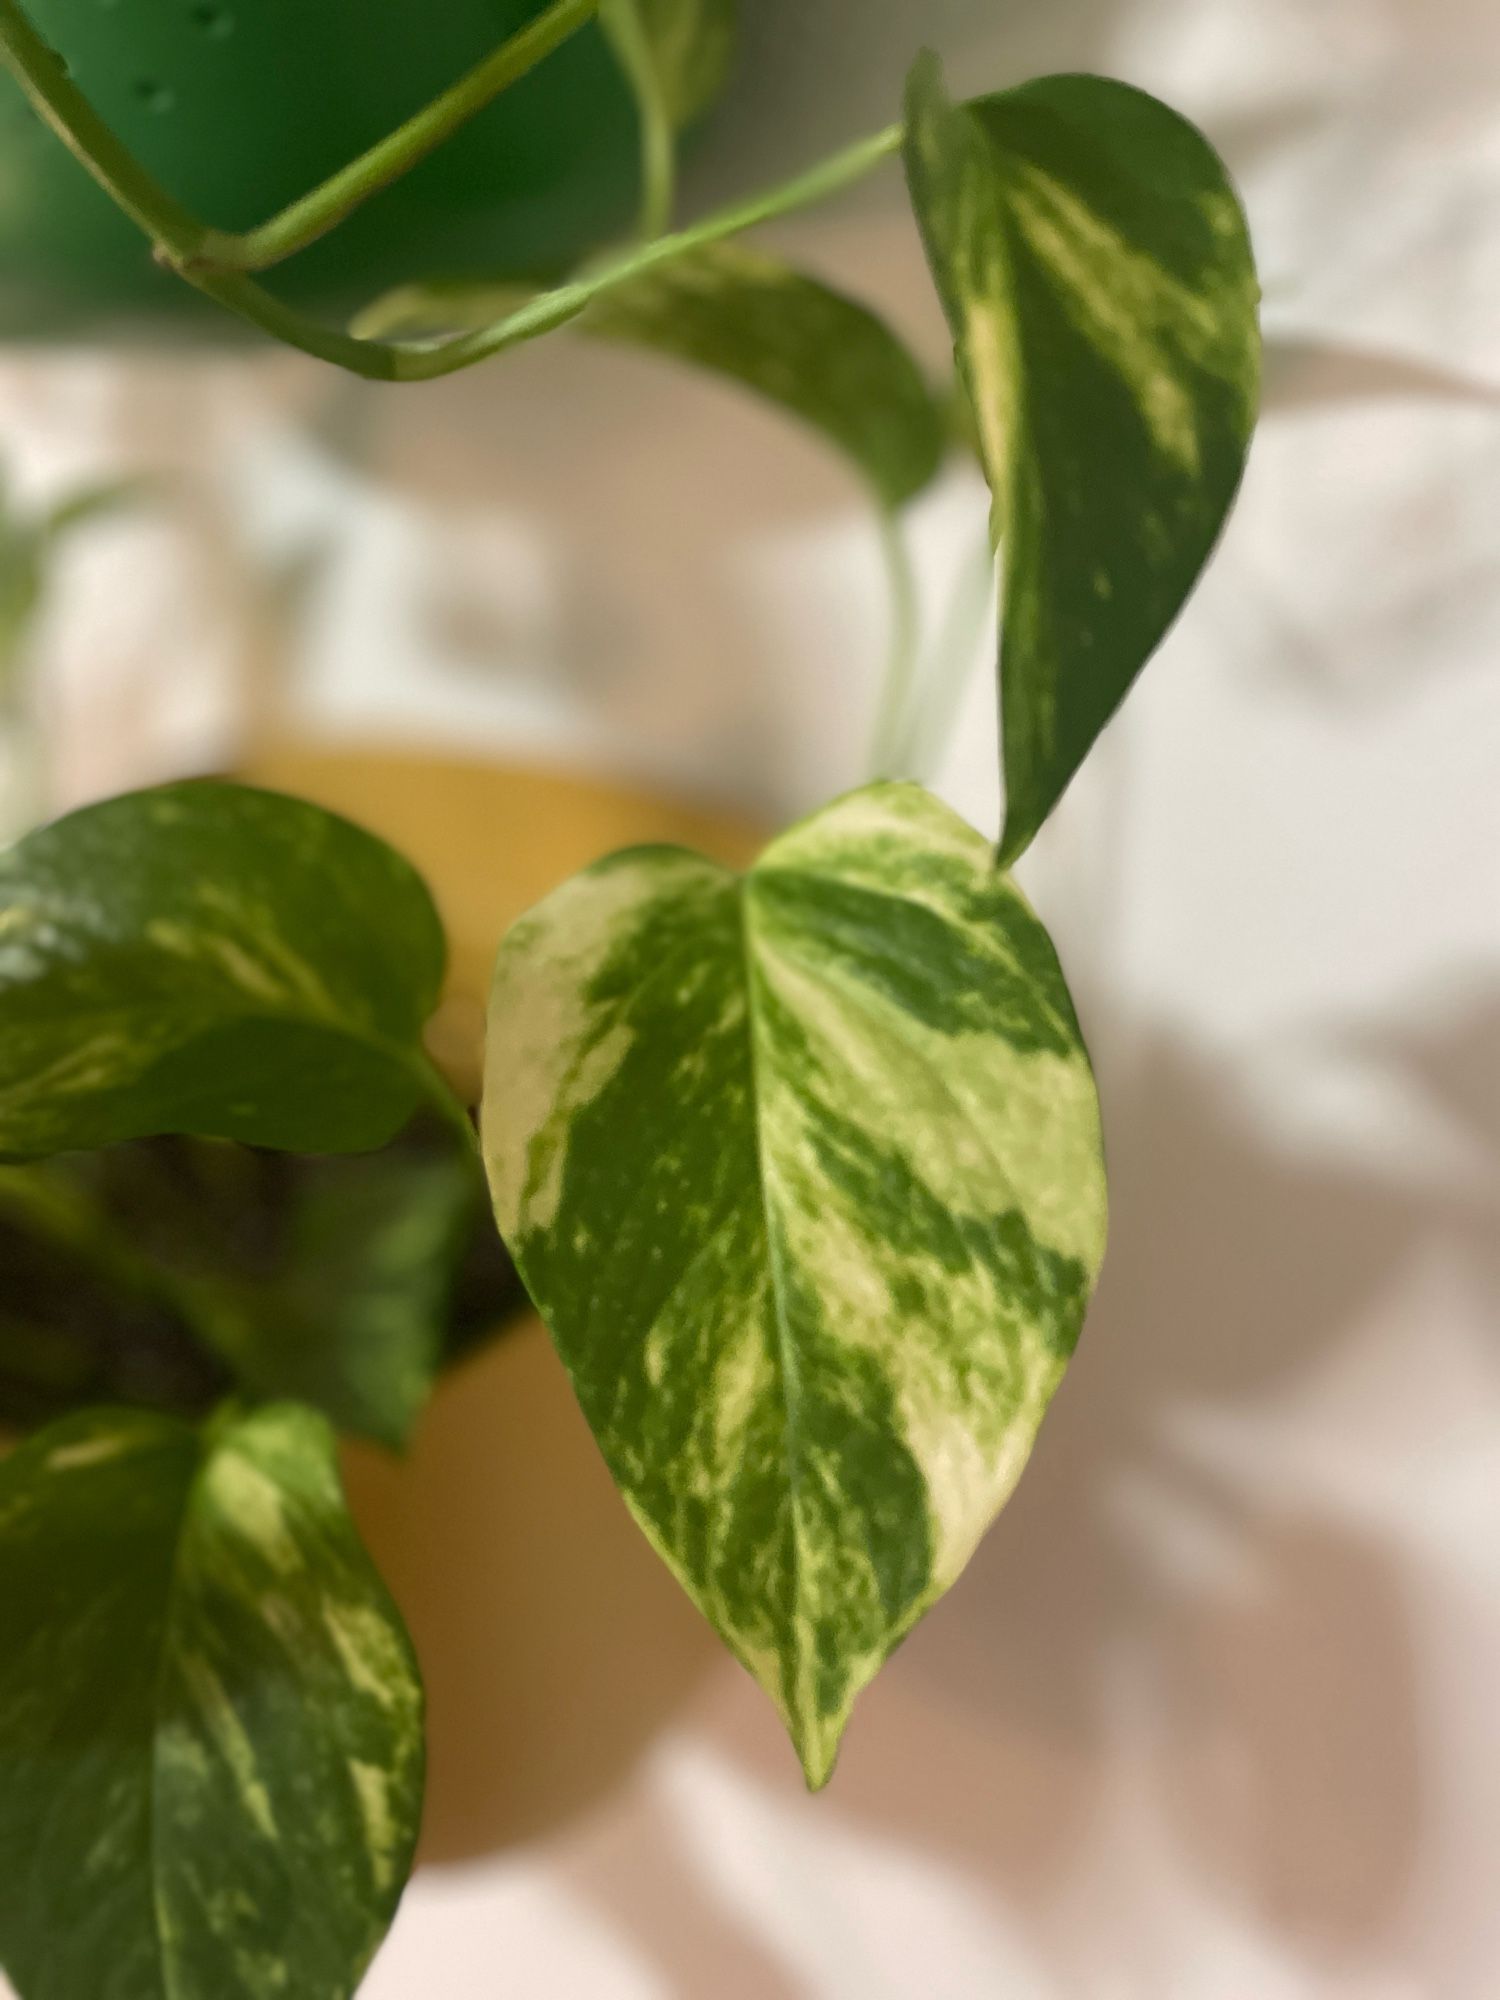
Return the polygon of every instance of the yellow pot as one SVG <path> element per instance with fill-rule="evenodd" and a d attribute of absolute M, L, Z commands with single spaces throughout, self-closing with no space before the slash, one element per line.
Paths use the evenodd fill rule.
<path fill-rule="evenodd" d="M 431 1862 L 465 1858 L 545 1831 L 607 1790 L 639 1756 L 717 1655 L 717 1643 L 644 1542 L 614 1491 L 539 1321 L 529 1320 L 454 1370 L 441 1384 L 406 1461 L 357 1446 L 345 1453 L 350 1498 L 363 1532 L 413 1631 L 429 1696 L 429 1786 L 422 1856 Z M 760 843 L 751 826 L 615 785 L 450 759 L 295 747 L 259 753 L 246 776 L 336 809 L 390 839 L 423 870 L 442 908 L 452 947 L 448 996 L 439 1023 L 438 1052 L 459 1085 L 477 1084 L 483 1001 L 498 940 L 513 919 L 578 867 L 617 847 L 654 840 L 682 842 L 737 864 Z"/>

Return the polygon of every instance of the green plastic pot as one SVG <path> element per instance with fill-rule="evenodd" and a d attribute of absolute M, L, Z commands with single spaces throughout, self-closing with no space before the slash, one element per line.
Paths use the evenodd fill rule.
<path fill-rule="evenodd" d="M 369 147 L 541 11 L 544 0 L 29 0 L 29 12 L 103 116 L 171 193 L 210 223 L 236 230 L 258 223 Z M 303 306 L 340 314 L 392 285 L 424 275 L 539 274 L 599 243 L 629 221 L 638 185 L 636 118 L 628 91 L 596 25 L 577 35 L 413 172 L 269 278 L 273 290 Z M 0 339 L 101 339 L 235 331 L 235 323 L 152 262 L 144 239 L 33 114 L 12 79 L 0 76 Z"/>

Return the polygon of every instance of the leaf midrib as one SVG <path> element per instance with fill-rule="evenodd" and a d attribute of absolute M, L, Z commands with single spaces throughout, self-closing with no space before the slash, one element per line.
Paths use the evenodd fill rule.
<path fill-rule="evenodd" d="M 1042 992 L 1019 957 L 1001 948 L 1001 939 L 987 926 L 958 915 L 921 895 L 883 889 L 874 884 L 807 867 L 782 866 L 755 870 L 757 876 L 770 880 L 779 878 L 824 884 L 844 895 L 863 895 L 877 902 L 920 908 L 951 928 L 960 928 L 979 937 L 987 948 L 993 943 L 995 963 L 1013 977 L 1026 983 L 1049 1021 L 1066 1042 L 1077 1037 L 1076 1023 L 1062 1016 L 1047 993 Z M 1034 910 L 1007 871 L 999 877 L 1024 915 L 1036 922 Z"/>
<path fill-rule="evenodd" d="M 155 1671 L 151 1712 L 152 1735 L 147 1808 L 147 1855 L 150 1872 L 153 1927 L 163 2000 L 179 2000 L 179 1988 L 171 1970 L 158 1841 L 160 1817 L 160 1749 L 165 1681 L 176 1607 L 181 1584 L 183 1546 L 196 1492 L 215 1448 L 206 1430 L 193 1434 L 194 1465 L 183 1487 L 182 1502 L 173 1544 L 162 1618 L 160 1649 Z"/>
<path fill-rule="evenodd" d="M 740 901 L 740 936 L 743 964 L 746 1031 L 749 1050 L 756 1176 L 766 1248 L 776 1345 L 777 1369 L 785 1421 L 785 1454 L 791 1522 L 792 1598 L 800 1614 L 805 1566 L 801 1512 L 802 1449 L 796 1404 L 800 1395 L 800 1374 L 785 1297 L 786 1283 L 784 1260 L 773 1223 L 761 1111 L 761 1028 L 757 1006 L 753 920 L 754 872 L 742 876 L 736 891 Z M 803 1666 L 802 1625 L 800 1615 L 792 1620 L 795 1678 L 786 1690 L 789 1715 L 795 1715 L 794 1694 L 800 1697 Z"/>

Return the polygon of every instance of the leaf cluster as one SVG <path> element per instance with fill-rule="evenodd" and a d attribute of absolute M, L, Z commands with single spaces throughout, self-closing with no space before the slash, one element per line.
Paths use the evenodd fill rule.
<path fill-rule="evenodd" d="M 518 922 L 499 952 L 478 1134 L 423 1047 L 445 972 L 443 931 L 426 885 L 375 837 L 302 801 L 223 782 L 163 786 L 76 812 L 0 855 L 0 1246 L 10 1248 L 0 1354 L 30 1353 L 28 1422 L 60 1409 L 0 1465 L 0 1959 L 26 2000 L 254 2000 L 351 1993 L 390 1918 L 413 1855 L 421 1791 L 421 1693 L 409 1642 L 346 1516 L 332 1459 L 334 1426 L 398 1443 L 414 1422 L 450 1335 L 477 1207 L 491 1208 L 631 1513 L 783 1718 L 812 1785 L 827 1781 L 857 1693 L 961 1570 L 1019 1476 L 1079 1334 L 1105 1247 L 1106 1199 L 1098 1103 L 1080 1028 L 1049 936 L 1010 874 L 1192 589 L 1232 502 L 1253 426 L 1258 366 L 1255 274 L 1238 199 L 1206 140 L 1164 106 L 1118 83 L 1064 75 L 955 105 L 930 57 L 914 67 L 900 125 L 777 191 L 672 232 L 672 143 L 723 78 L 731 17 L 722 0 L 605 0 L 601 18 L 641 96 L 645 238 L 543 293 L 416 284 L 337 334 L 277 318 L 248 276 L 263 251 L 328 226 L 594 10 L 563 0 L 443 102 L 251 241 L 203 234 L 108 145 L 3 0 L 0 44 L 31 92 L 190 280 L 290 341 L 370 374 L 438 374 L 563 325 L 711 370 L 820 432 L 853 466 L 898 541 L 898 516 L 966 437 L 988 483 L 998 584 L 1005 819 L 997 849 L 897 768 L 811 814 L 738 875 L 682 848 L 642 848 L 600 859 Z M 817 278 L 735 238 L 898 152 L 953 345 L 953 382 L 935 382 L 883 320 Z M 44 1312 L 49 1269 L 114 1298 L 153 1337 L 84 1349 Z M 169 1198 L 131 1207 L 153 1175 Z M 134 1380 L 120 1353 L 157 1356 Z"/>

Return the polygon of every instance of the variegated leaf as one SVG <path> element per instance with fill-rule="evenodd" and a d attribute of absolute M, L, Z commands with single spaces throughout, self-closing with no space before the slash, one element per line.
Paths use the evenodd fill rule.
<path fill-rule="evenodd" d="M 774 257 L 738 243 L 709 244 L 626 276 L 603 290 L 570 322 L 574 332 L 658 353 L 726 378 L 814 429 L 845 455 L 885 508 L 899 507 L 929 483 L 940 466 L 948 438 L 948 419 L 911 352 L 879 317 L 862 305 Z M 513 287 L 461 280 L 412 285 L 390 295 L 360 322 L 367 334 L 425 337 L 474 330 L 515 309 L 525 296 Z"/>
<path fill-rule="evenodd" d="M 384 1143 L 439 1086 L 422 1053 L 421 1031 L 438 995 L 446 952 L 440 923 L 425 885 L 405 861 L 373 836 L 310 804 L 237 785 L 198 782 L 165 786 L 88 807 L 30 835 L 0 856 L 0 1156 L 31 1157 L 158 1133 L 187 1132 L 300 1151 L 355 1151 Z"/>
<path fill-rule="evenodd" d="M 827 1779 L 852 1702 L 900 1638 L 954 1580 L 1014 1484 L 1077 1336 L 1105 1242 L 1105 1198 L 1095 1089 L 1068 995 L 1047 936 L 980 836 L 917 786 L 883 783 L 846 797 L 774 841 L 743 878 L 683 849 L 628 850 L 579 874 L 515 927 L 502 947 L 493 997 L 482 1133 L 498 1220 L 626 1499 L 652 1541 L 783 1714 L 813 1785 Z"/>
<path fill-rule="evenodd" d="M 1009 863 L 1026 847 L 1183 604 L 1212 548 L 1239 483 L 1255 415 L 1259 376 L 1258 289 L 1243 213 L 1223 165 L 1197 130 L 1144 93 L 1095 76 L 1058 76 L 956 107 L 945 98 L 935 60 L 926 57 L 912 74 L 905 151 L 910 189 L 974 408 L 1004 563 L 1001 673 L 1006 811 L 1000 858 Z"/>
<path fill-rule="evenodd" d="M 740 244 L 722 242 L 662 264 L 600 295 L 576 323 L 581 333 L 653 350 L 731 379 L 815 429 L 850 459 L 885 507 L 897 508 L 933 479 L 947 441 L 942 412 L 916 361 L 881 319 L 857 302 L 772 257 Z"/>
<path fill-rule="evenodd" d="M 0 1465 L 0 1959 L 23 2000 L 342 2000 L 352 1992 L 390 1921 L 410 1866 L 418 1817 L 423 1762 L 420 1690 L 409 1641 L 344 1512 L 327 1425 L 307 1410 L 283 1404 L 197 1430 L 163 1415 L 90 1411 L 41 1433 Z"/>

